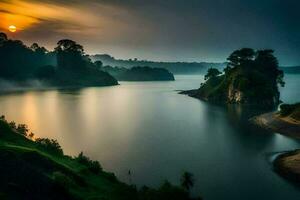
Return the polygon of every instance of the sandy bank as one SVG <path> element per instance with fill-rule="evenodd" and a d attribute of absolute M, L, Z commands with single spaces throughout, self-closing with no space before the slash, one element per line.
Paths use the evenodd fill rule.
<path fill-rule="evenodd" d="M 272 113 L 268 113 L 260 115 L 251 119 L 251 121 L 258 125 L 271 131 L 274 132 L 290 136 L 296 138 L 300 139 L 300 121 L 298 121 L 292 118 L 288 117 L 281 117 L 275 112 L 270 112 Z"/>

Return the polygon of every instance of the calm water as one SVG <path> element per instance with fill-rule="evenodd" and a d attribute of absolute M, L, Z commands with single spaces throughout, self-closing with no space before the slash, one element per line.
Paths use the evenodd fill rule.
<path fill-rule="evenodd" d="M 198 87 L 203 77 L 199 76 L 177 76 L 175 82 L 149 82 L 143 83 L 129 82 L 122 82 L 120 86 L 99 88 L 89 88 L 78 90 L 69 90 L 33 91 L 4 94 L 0 96 L 0 113 L 6 115 L 8 119 L 27 124 L 38 137 L 57 138 L 67 154 L 75 155 L 82 151 L 94 159 L 98 159 L 106 170 L 115 172 L 121 180 L 128 181 L 127 172 L 129 168 L 133 173 L 133 182 L 139 185 L 146 184 L 152 186 L 158 186 L 165 178 L 177 184 L 183 169 L 192 172 L 196 179 L 196 183 L 193 193 L 202 195 L 206 200 L 225 199 L 268 199 L 279 200 L 300 197 L 300 190 L 279 177 L 272 171 L 269 158 L 274 152 L 300 148 L 300 141 L 277 134 L 273 134 L 250 125 L 247 120 L 249 116 L 253 115 L 253 110 L 233 106 L 223 107 L 208 104 L 192 98 L 177 94 L 176 89 L 192 89 Z M 287 85 L 282 91 L 282 99 L 286 102 L 293 102 L 300 101 L 300 76 L 290 75 L 286 77 Z"/>

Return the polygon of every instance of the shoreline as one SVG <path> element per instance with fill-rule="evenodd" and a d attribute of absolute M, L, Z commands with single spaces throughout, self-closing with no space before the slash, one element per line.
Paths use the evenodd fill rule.
<path fill-rule="evenodd" d="M 293 150 L 286 152 L 284 152 L 280 154 L 274 159 L 273 164 L 274 171 L 284 178 L 288 180 L 289 180 L 295 184 L 300 185 L 300 164 L 299 166 L 300 160 L 300 151 L 299 149 L 297 150 Z"/>
<path fill-rule="evenodd" d="M 298 139 L 300 139 L 300 121 L 298 121 L 292 118 L 288 117 L 281 117 L 275 112 L 269 112 L 271 113 L 267 113 L 251 118 L 253 119 L 249 119 L 255 124 L 265 129 L 284 135 Z"/>

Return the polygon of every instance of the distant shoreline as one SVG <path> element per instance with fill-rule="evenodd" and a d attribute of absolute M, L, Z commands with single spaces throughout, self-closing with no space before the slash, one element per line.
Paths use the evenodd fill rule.
<path fill-rule="evenodd" d="M 290 117 L 280 117 L 278 113 L 274 112 L 270 112 L 270 113 L 263 114 L 255 117 L 250 120 L 259 126 L 272 131 L 273 132 L 279 133 L 285 135 L 295 138 L 300 139 L 300 121 L 294 119 Z"/>

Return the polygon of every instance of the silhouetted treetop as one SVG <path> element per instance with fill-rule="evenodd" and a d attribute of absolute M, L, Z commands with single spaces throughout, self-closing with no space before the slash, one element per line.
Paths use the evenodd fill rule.
<path fill-rule="evenodd" d="M 6 34 L 2 32 L 0 32 L 0 44 L 3 42 L 8 40 L 8 38 Z"/>
<path fill-rule="evenodd" d="M 57 51 L 73 52 L 77 52 L 81 54 L 82 56 L 84 53 L 84 51 L 83 46 L 82 46 L 78 44 L 74 41 L 68 39 L 65 39 L 58 41 L 57 46 L 55 49 Z"/>
<path fill-rule="evenodd" d="M 205 74 L 204 80 L 209 80 L 207 79 L 213 78 L 221 74 L 221 73 L 218 69 L 214 68 L 209 68 L 206 75 Z"/>

